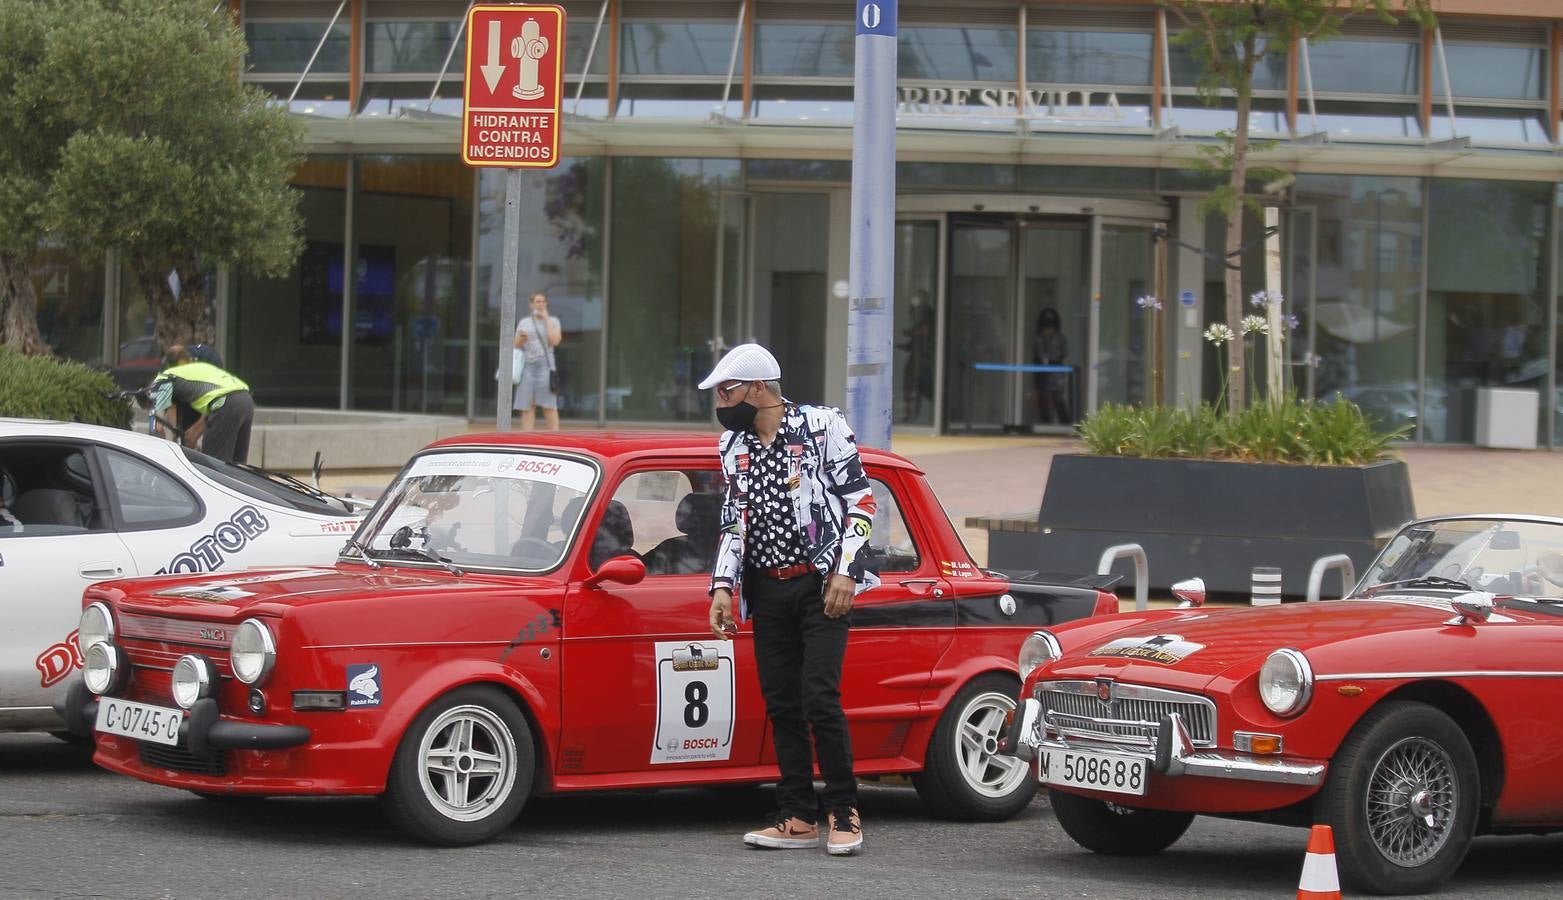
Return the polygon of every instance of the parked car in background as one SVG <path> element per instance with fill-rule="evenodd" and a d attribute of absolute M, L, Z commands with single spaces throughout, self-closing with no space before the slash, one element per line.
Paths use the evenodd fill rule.
<path fill-rule="evenodd" d="M 89 589 L 79 639 L 87 664 L 64 709 L 73 730 L 97 733 L 96 762 L 115 772 L 208 795 L 381 795 L 388 814 L 408 832 L 438 844 L 484 841 L 511 824 L 530 796 L 607 789 L 766 782 L 777 778 L 747 621 L 729 642 L 711 638 L 707 581 L 718 540 L 722 487 L 714 436 L 570 433 L 465 435 L 438 442 L 411 459 L 333 566 L 106 583 Z M 887 452 L 862 451 L 878 508 L 869 550 L 881 584 L 857 598 L 841 688 L 860 775 L 909 774 L 930 809 L 956 818 L 1003 819 L 1023 808 L 1037 793 L 1023 762 L 994 753 L 1020 684 L 1014 660 L 1024 638 L 1039 626 L 1117 610 L 1112 576 L 1014 582 L 976 567 L 916 466 Z"/>
<path fill-rule="evenodd" d="M 1469 514 L 1411 521 L 1390 541 L 1346 599 L 1225 611 L 1196 608 L 1130 614 L 1040 630 L 1021 650 L 1024 707 L 1006 738 L 1006 748 L 1033 761 L 1062 827 L 1081 845 L 1106 855 L 1154 854 L 1176 842 L 1197 814 L 1333 827 L 1341 875 L 1351 885 L 1371 893 L 1410 894 L 1434 890 L 1457 869 L 1474 835 L 1563 830 L 1563 727 L 1557 714 L 1563 691 L 1563 518 Z"/>
<path fill-rule="evenodd" d="M 82 661 L 73 633 L 81 614 L 82 590 L 92 582 L 165 572 L 197 573 L 285 563 L 330 562 L 363 515 L 360 508 L 295 481 L 252 468 L 231 465 L 150 435 L 99 426 L 0 418 L 0 623 L 0 731 L 32 730 L 63 731 L 63 723 L 51 706 L 64 697 L 65 682 Z"/>

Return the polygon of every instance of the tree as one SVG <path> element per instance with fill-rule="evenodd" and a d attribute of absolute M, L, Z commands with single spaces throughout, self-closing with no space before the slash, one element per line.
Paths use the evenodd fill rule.
<path fill-rule="evenodd" d="M 1242 318 L 1242 272 L 1236 263 L 1243 246 L 1243 212 L 1245 207 L 1259 211 L 1261 204 L 1245 191 L 1250 174 L 1271 181 L 1278 173 L 1273 170 L 1250 170 L 1249 155 L 1254 146 L 1249 137 L 1249 115 L 1252 105 L 1253 77 L 1256 67 L 1268 54 L 1288 54 L 1295 39 L 1323 40 L 1338 34 L 1344 22 L 1353 14 L 1370 13 L 1387 22 L 1394 22 L 1397 11 L 1425 25 L 1433 25 L 1432 0 L 1157 0 L 1176 15 L 1185 28 L 1177 39 L 1191 49 L 1203 68 L 1198 86 L 1201 96 L 1213 105 L 1224 90 L 1236 97 L 1236 129 L 1220 132 L 1221 144 L 1205 148 L 1207 167 L 1226 178 L 1202 204 L 1202 210 L 1226 215 L 1225 321 L 1232 330 L 1238 329 Z M 1228 414 L 1236 416 L 1246 402 L 1243 355 L 1232 352 L 1226 377 Z"/>
<path fill-rule="evenodd" d="M 32 0 L 8 0 L 0 5 L 0 133 L 5 136 L 0 142 L 0 345 L 28 355 L 48 355 L 50 351 L 40 334 L 36 317 L 37 300 L 31 267 L 32 260 L 44 238 L 42 208 L 65 135 L 58 125 L 50 122 L 26 85 L 39 64 L 48 31 L 59 18 L 43 5 Z"/>
<path fill-rule="evenodd" d="M 303 128 L 262 91 L 237 79 L 246 58 L 243 37 L 225 10 L 200 0 L 78 0 L 52 5 L 69 17 L 66 25 L 49 32 L 33 85 L 38 101 L 67 131 L 43 209 L 44 221 L 58 239 L 83 250 L 119 249 L 153 310 L 160 344 L 212 340 L 205 274 L 218 264 L 234 265 L 259 275 L 282 275 L 294 264 L 302 245 L 297 195 L 288 183 L 301 157 Z"/>

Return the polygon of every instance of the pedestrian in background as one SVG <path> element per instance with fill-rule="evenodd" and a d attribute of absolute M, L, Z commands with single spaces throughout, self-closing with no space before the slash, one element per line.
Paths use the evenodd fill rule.
<path fill-rule="evenodd" d="M 532 295 L 530 301 L 531 314 L 518 323 L 513 346 L 523 351 L 524 365 L 515 388 L 513 408 L 521 411 L 521 430 L 529 431 L 535 428 L 535 407 L 543 407 L 546 430 L 559 430 L 557 368 L 554 353 L 562 338 L 560 320 L 548 314 L 547 296 L 540 292 Z"/>
<path fill-rule="evenodd" d="M 779 364 L 771 353 L 758 344 L 743 344 L 727 353 L 698 387 L 715 390 L 716 417 L 726 430 L 718 443 L 725 486 L 718 551 L 712 578 L 709 626 L 719 640 L 736 632 L 732 596 L 739 594 L 742 618 L 752 618 L 755 658 L 781 776 L 777 789 L 778 811 L 767 826 L 744 835 L 745 844 L 755 848 L 796 849 L 819 846 L 819 807 L 825 807 L 828 853 L 845 856 L 860 851 L 862 838 L 850 739 L 839 690 L 854 595 L 878 582 L 864 564 L 875 504 L 852 431 L 838 409 L 795 404 L 781 396 Z M 822 805 L 812 785 L 816 758 L 825 786 Z"/>
<path fill-rule="evenodd" d="M 232 463 L 247 463 L 254 410 L 253 400 L 248 385 L 240 379 L 212 363 L 194 360 L 185 345 L 175 344 L 164 354 L 164 368 L 149 385 L 156 432 L 162 436 L 165 427 L 159 417 L 172 408 L 182 430 L 180 441 L 186 447 L 197 447 L 210 456 Z"/>

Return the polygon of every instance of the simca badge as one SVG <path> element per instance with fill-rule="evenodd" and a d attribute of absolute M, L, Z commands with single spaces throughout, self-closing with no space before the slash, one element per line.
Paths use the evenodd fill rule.
<path fill-rule="evenodd" d="M 999 609 L 1004 616 L 1012 616 L 1016 613 L 1017 605 L 1013 596 L 1009 594 L 1004 594 L 998 600 Z"/>
<path fill-rule="evenodd" d="M 1096 680 L 1096 695 L 1099 701 L 1105 704 L 1111 704 L 1113 697 L 1113 683 L 1110 679 L 1104 678 L 1100 678 Z"/>

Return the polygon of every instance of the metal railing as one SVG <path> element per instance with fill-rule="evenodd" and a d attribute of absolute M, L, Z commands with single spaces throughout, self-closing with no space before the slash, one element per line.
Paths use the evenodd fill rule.
<path fill-rule="evenodd" d="M 1136 611 L 1145 611 L 1148 607 L 1148 563 L 1146 553 L 1140 545 L 1131 543 L 1111 546 L 1103 551 L 1097 567 L 1097 574 L 1111 574 L 1112 565 L 1119 559 L 1128 558 L 1133 560 L 1134 566 Z"/>
<path fill-rule="evenodd" d="M 1350 557 L 1344 554 L 1336 554 L 1316 559 L 1310 572 L 1306 598 L 1310 602 L 1315 602 L 1321 599 L 1322 582 L 1326 573 L 1333 569 L 1340 570 L 1342 577 L 1342 596 L 1346 595 L 1356 583 L 1354 564 Z"/>

